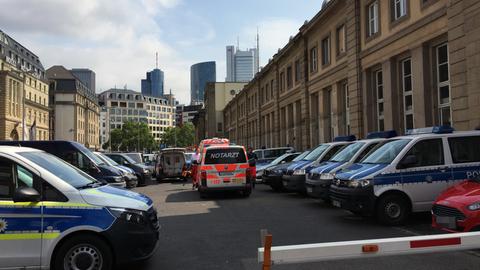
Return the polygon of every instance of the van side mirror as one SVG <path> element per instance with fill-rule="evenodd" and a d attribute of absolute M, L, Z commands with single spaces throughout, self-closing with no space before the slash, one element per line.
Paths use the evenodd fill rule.
<path fill-rule="evenodd" d="M 255 167 L 256 165 L 256 160 L 254 159 L 250 159 L 248 162 L 250 167 Z"/>
<path fill-rule="evenodd" d="M 399 165 L 399 169 L 402 169 L 409 168 L 417 164 L 418 161 L 416 156 L 414 155 L 408 155 L 403 159 Z"/>
<path fill-rule="evenodd" d="M 19 187 L 21 188 L 17 188 L 13 195 L 13 201 L 16 202 L 39 202 L 41 197 L 37 190 L 33 188 L 29 187 Z"/>

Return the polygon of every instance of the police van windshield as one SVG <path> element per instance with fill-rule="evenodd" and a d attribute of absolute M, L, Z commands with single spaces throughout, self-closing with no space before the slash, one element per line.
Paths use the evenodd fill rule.
<path fill-rule="evenodd" d="M 330 145 L 324 144 L 322 144 L 313 150 L 307 155 L 305 156 L 304 160 L 313 161 L 317 159 L 329 146 Z"/>
<path fill-rule="evenodd" d="M 244 152 L 242 148 L 221 148 L 217 149 L 208 149 L 205 155 L 205 160 L 204 164 L 226 164 L 245 163 L 247 160 Z"/>
<path fill-rule="evenodd" d="M 86 156 L 96 165 L 105 165 L 105 162 L 98 157 L 91 151 L 81 144 L 79 143 L 74 143 L 78 150 L 79 150 Z"/>
<path fill-rule="evenodd" d="M 291 154 L 284 154 L 280 156 L 271 162 L 269 165 L 276 165 L 278 164 L 290 155 Z"/>
<path fill-rule="evenodd" d="M 337 162 L 347 162 L 358 152 L 360 148 L 361 148 L 366 144 L 363 142 L 356 142 L 345 147 L 336 154 L 330 159 L 330 161 Z"/>
<path fill-rule="evenodd" d="M 373 150 L 373 152 L 360 161 L 360 163 L 375 164 L 390 164 L 398 155 L 411 140 L 409 139 L 401 139 L 389 141 L 383 144 L 380 144 L 377 148 Z"/>
<path fill-rule="evenodd" d="M 295 162 L 293 161 L 299 161 L 304 159 L 310 152 L 311 151 L 306 151 L 302 153 L 291 161 Z"/>
<path fill-rule="evenodd" d="M 99 158 L 100 158 L 108 164 L 106 165 L 115 166 L 119 166 L 119 164 L 107 156 L 101 153 L 98 153 Z"/>
<path fill-rule="evenodd" d="M 67 183 L 76 188 L 91 187 L 95 184 L 101 184 L 99 182 L 87 174 L 66 162 L 52 155 L 45 152 L 22 152 L 18 154 L 32 162 L 43 168 Z"/>

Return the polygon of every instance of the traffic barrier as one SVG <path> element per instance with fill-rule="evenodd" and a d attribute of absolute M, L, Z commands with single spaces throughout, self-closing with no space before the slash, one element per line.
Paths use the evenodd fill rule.
<path fill-rule="evenodd" d="M 263 264 L 263 269 L 270 269 L 270 265 L 281 264 L 315 262 L 331 260 L 358 258 L 368 258 L 382 256 L 402 255 L 426 253 L 455 251 L 476 249 L 480 248 L 480 232 L 472 232 L 468 233 L 461 233 L 445 234 L 422 236 L 404 237 L 364 240 L 310 244 L 282 246 L 271 247 L 272 236 L 269 237 L 270 245 L 269 247 L 267 240 L 268 235 L 265 236 L 264 247 L 258 249 L 258 262 Z M 268 268 L 264 268 L 267 264 Z"/>

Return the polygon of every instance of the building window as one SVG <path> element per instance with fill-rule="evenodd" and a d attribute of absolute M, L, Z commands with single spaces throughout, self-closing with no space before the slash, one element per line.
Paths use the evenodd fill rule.
<path fill-rule="evenodd" d="M 403 17 L 407 14 L 407 0 L 392 0 L 393 16 L 394 21 L 395 21 Z"/>
<path fill-rule="evenodd" d="M 451 125 L 451 108 L 450 91 L 449 70 L 448 47 L 448 43 L 446 43 L 436 47 L 436 59 L 437 65 L 436 69 L 437 75 L 437 83 L 439 116 L 439 120 L 442 125 Z"/>
<path fill-rule="evenodd" d="M 329 36 L 322 40 L 321 48 L 322 46 L 322 65 L 324 66 L 330 64 L 330 36 Z"/>
<path fill-rule="evenodd" d="M 286 73 L 282 72 L 280 74 L 280 84 L 279 89 L 280 87 L 280 92 L 283 92 L 284 90 L 285 78 L 285 74 Z"/>
<path fill-rule="evenodd" d="M 310 49 L 310 57 L 309 66 L 310 72 L 316 72 L 318 68 L 318 57 L 317 48 L 316 46 Z"/>
<path fill-rule="evenodd" d="M 345 26 L 344 24 L 337 28 L 337 55 L 341 55 L 345 53 L 346 51 L 346 33 Z"/>
<path fill-rule="evenodd" d="M 219 123 L 217 123 L 217 130 L 218 132 L 222 132 L 223 131 L 223 127 L 221 122 Z"/>
<path fill-rule="evenodd" d="M 295 82 L 298 82 L 300 80 L 301 76 L 301 67 L 300 60 L 296 60 L 295 63 Z"/>
<path fill-rule="evenodd" d="M 274 80 L 271 80 L 270 85 L 270 93 L 272 100 L 274 97 Z M 267 90 L 268 92 L 268 89 Z"/>
<path fill-rule="evenodd" d="M 286 71 L 287 73 L 286 78 L 287 84 L 287 88 L 289 89 L 293 87 L 293 80 L 292 75 L 293 77 L 292 70 L 292 66 L 288 66 Z"/>
<path fill-rule="evenodd" d="M 384 123 L 384 101 L 383 80 L 383 73 L 380 69 L 379 71 L 374 72 L 375 88 L 376 97 L 377 119 L 377 125 L 378 131 L 384 131 L 385 128 Z"/>
<path fill-rule="evenodd" d="M 369 5 L 368 8 L 368 36 L 372 36 L 378 33 L 379 29 L 379 5 L 378 1 L 375 1 Z"/>
<path fill-rule="evenodd" d="M 346 81 L 342 83 L 342 88 L 344 100 L 344 104 L 345 120 L 345 127 L 346 135 L 349 135 L 351 131 L 350 128 L 350 106 L 349 99 L 348 82 Z"/>
<path fill-rule="evenodd" d="M 411 59 L 409 58 L 401 61 L 401 73 L 403 98 L 404 108 L 404 124 L 405 130 L 412 129 L 414 128 L 414 118 L 413 111 L 414 107 L 413 100 L 412 77 L 411 68 Z"/>

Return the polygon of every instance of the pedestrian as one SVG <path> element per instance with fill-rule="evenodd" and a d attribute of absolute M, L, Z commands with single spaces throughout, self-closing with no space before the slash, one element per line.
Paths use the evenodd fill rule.
<path fill-rule="evenodd" d="M 252 147 L 248 147 L 247 155 L 248 161 L 252 160 L 256 161 L 257 157 L 255 153 L 254 154 L 253 149 Z M 252 183 L 252 188 L 255 188 L 256 180 L 256 169 L 255 164 L 252 169 L 255 177 L 254 181 Z"/>

